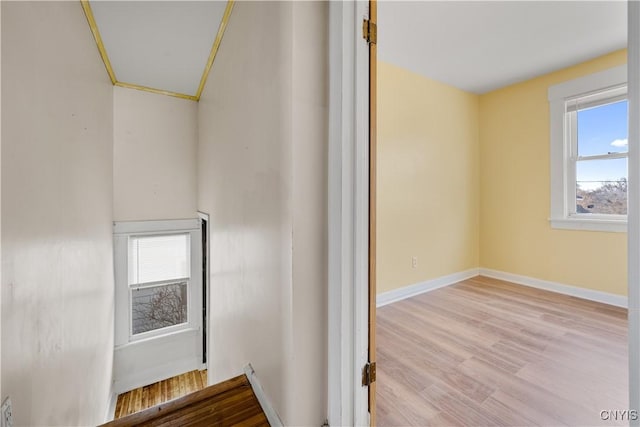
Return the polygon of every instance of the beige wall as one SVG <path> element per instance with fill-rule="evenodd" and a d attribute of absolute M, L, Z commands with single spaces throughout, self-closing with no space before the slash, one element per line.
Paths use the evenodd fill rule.
<path fill-rule="evenodd" d="M 2 2 L 2 37 L 5 42 L 2 51 L 2 269 L 2 393 L 12 398 L 15 425 L 95 425 L 103 421 L 110 395 L 113 342 L 112 183 L 112 88 L 86 22 L 81 6 L 76 2 Z"/>
<path fill-rule="evenodd" d="M 549 108 L 547 92 L 549 86 L 626 63 L 626 50 L 614 53 L 487 94 L 480 97 L 481 231 L 481 266 L 498 270 L 626 296 L 627 233 L 595 232 L 551 229 L 548 219 L 550 214 L 549 125 Z"/>
<path fill-rule="evenodd" d="M 328 293 L 327 270 L 328 114 L 328 18 L 329 6 L 322 2 L 292 2 L 293 12 L 292 89 L 292 198 L 293 202 L 292 233 L 293 258 L 292 313 L 293 342 L 288 390 L 289 394 L 287 419 L 290 425 L 316 425 L 323 422 L 327 415 L 326 407 L 327 367 L 326 359 L 327 337 L 327 297 Z M 310 366 L 321 367 L 312 375 L 306 378 Z"/>
<path fill-rule="evenodd" d="M 197 103 L 189 100 L 119 87 L 114 87 L 114 221 L 194 218 L 196 214 L 196 202 L 197 184 L 196 179 Z"/>
<path fill-rule="evenodd" d="M 247 362 L 252 363 L 267 395 L 286 425 L 320 425 L 326 416 L 326 358 L 326 270 L 325 247 L 326 225 L 326 120 L 327 58 L 324 49 L 307 49 L 310 44 L 317 46 L 317 37 L 326 40 L 328 4 L 284 2 L 238 2 L 234 11 L 199 106 L 198 208 L 210 214 L 211 314 L 210 381 L 218 381 L 239 373 Z"/>
<path fill-rule="evenodd" d="M 377 289 L 379 293 L 473 268 L 479 267 L 479 183 L 478 96 L 457 89 L 384 62 L 378 62 L 378 168 Z M 412 256 L 417 256 L 417 268 L 412 267 Z"/>

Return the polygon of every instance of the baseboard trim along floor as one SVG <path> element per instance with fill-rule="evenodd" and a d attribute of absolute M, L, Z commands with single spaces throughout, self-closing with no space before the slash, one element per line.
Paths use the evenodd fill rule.
<path fill-rule="evenodd" d="M 574 286 L 496 270 L 484 268 L 475 268 L 428 280 L 378 294 L 376 300 L 376 306 L 380 307 L 438 289 L 478 276 L 478 275 L 511 282 L 517 284 L 593 301 L 624 308 L 628 308 L 628 300 L 626 296 L 620 295 Z"/>
<path fill-rule="evenodd" d="M 377 307 L 380 307 L 418 295 L 427 292 L 457 283 L 464 280 L 477 276 L 480 270 L 476 268 L 428 280 L 411 285 L 378 294 L 376 300 Z"/>
<path fill-rule="evenodd" d="M 626 308 L 628 307 L 628 298 L 625 296 L 598 291 L 534 278 L 485 268 L 480 268 L 478 273 L 482 276 L 507 281 L 521 285 L 549 291 L 615 306 Z"/>

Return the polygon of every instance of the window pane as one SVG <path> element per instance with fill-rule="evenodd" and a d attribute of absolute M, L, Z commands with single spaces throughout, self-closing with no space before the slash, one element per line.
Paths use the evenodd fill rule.
<path fill-rule="evenodd" d="M 132 331 L 133 335 L 171 326 L 182 324 L 187 322 L 187 282 L 181 282 L 173 284 L 154 287 L 133 289 L 132 292 Z"/>
<path fill-rule="evenodd" d="M 577 111 L 578 156 L 587 156 L 598 155 L 621 152 L 628 152 L 628 128 L 627 124 L 628 103 L 626 100 Z"/>
<path fill-rule="evenodd" d="M 627 215 L 627 158 L 623 159 L 615 159 L 578 161 L 576 167 L 577 174 L 576 203 L 576 213 L 612 214 Z"/>
<path fill-rule="evenodd" d="M 148 236 L 131 237 L 130 242 L 130 284 L 138 284 L 152 282 L 178 279 L 190 277 L 190 260 L 189 254 L 190 238 L 189 234 L 176 234 L 178 235 Z"/>

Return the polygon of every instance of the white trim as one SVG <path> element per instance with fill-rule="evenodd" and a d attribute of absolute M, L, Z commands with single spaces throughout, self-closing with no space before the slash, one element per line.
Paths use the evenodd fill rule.
<path fill-rule="evenodd" d="M 628 246 L 628 309 L 629 381 L 629 410 L 640 410 L 640 1 L 628 1 L 628 59 L 627 63 L 629 80 L 628 87 L 629 115 L 629 142 L 628 213 L 628 232 L 627 236 Z M 640 426 L 640 419 L 636 418 L 629 421 L 631 426 Z"/>
<path fill-rule="evenodd" d="M 539 279 L 521 275 L 485 268 L 479 268 L 479 275 L 496 279 L 508 281 L 517 284 L 580 298 L 620 307 L 627 307 L 627 297 L 620 295 L 603 292 Z"/>
<path fill-rule="evenodd" d="M 368 337 L 368 142 L 368 46 L 361 36 L 362 19 L 367 12 L 367 1 L 329 3 L 330 26 L 329 37 L 330 67 L 329 125 L 328 242 L 328 265 L 329 273 L 328 306 L 328 336 L 327 355 L 328 371 L 327 394 L 327 417 L 330 425 L 369 425 L 367 388 L 361 386 L 361 369 L 367 361 Z"/>
<path fill-rule="evenodd" d="M 567 210 L 566 193 L 569 191 L 567 187 L 567 178 L 568 172 L 564 166 L 568 164 L 567 160 L 570 156 L 570 146 L 564 142 L 566 131 L 565 132 L 564 107 L 564 102 L 560 101 L 555 101 L 550 103 L 549 107 L 550 115 L 550 215 L 552 219 L 562 219 L 566 218 L 568 214 Z"/>
<path fill-rule="evenodd" d="M 354 265 L 355 269 L 354 282 L 354 342 L 354 367 L 350 383 L 354 391 L 354 426 L 370 426 L 369 399 L 369 388 L 362 385 L 362 370 L 369 358 L 369 234 L 369 67 L 369 46 L 362 36 L 361 31 L 363 19 L 368 19 L 369 9 L 369 0 L 355 2 L 355 62 L 355 156 L 354 160 L 355 186 L 354 194 L 355 216 L 353 221 L 354 243 Z"/>
<path fill-rule="evenodd" d="M 479 272 L 479 268 L 475 268 L 428 280 L 382 293 L 378 294 L 376 300 L 377 307 L 381 307 L 389 304 L 444 287 L 478 276 Z"/>
<path fill-rule="evenodd" d="M 578 158 L 576 134 L 575 129 L 571 129 L 576 120 L 567 120 L 567 100 L 575 97 L 623 86 L 627 84 L 627 68 L 623 65 L 568 81 L 549 87 L 548 91 L 550 134 L 550 223 L 552 228 L 590 231 L 621 232 L 626 231 L 626 216 L 621 220 L 599 219 L 593 218 L 585 219 L 575 216 L 575 191 L 576 162 Z M 571 115 L 576 116 L 574 111 Z"/>
<path fill-rule="evenodd" d="M 627 220 L 590 219 L 584 218 L 568 217 L 570 218 L 553 219 L 549 219 L 552 228 L 557 229 L 592 231 L 617 232 L 627 233 Z"/>
<path fill-rule="evenodd" d="M 327 415 L 330 425 L 348 425 L 352 418 L 353 404 L 344 378 L 350 378 L 351 360 L 350 346 L 342 339 L 343 333 L 349 340 L 353 333 L 348 307 L 353 304 L 353 295 L 348 288 L 352 283 L 352 234 L 343 231 L 353 219 L 351 198 L 352 186 L 352 176 L 348 169 L 352 157 L 350 144 L 346 141 L 353 140 L 354 119 L 348 112 L 354 110 L 355 99 L 352 86 L 347 76 L 353 75 L 354 62 L 348 59 L 353 57 L 353 43 L 348 42 L 350 16 L 356 11 L 354 7 L 349 8 L 346 2 L 329 2 L 329 50 L 330 54 L 329 69 L 329 106 L 328 179 L 328 331 L 327 354 L 328 377 L 327 384 Z"/>
<path fill-rule="evenodd" d="M 114 420 L 115 416 L 115 412 L 117 401 L 118 394 L 114 391 L 110 393 L 110 397 L 108 402 L 106 415 L 105 416 L 105 421 L 103 422 L 107 423 Z"/>
<path fill-rule="evenodd" d="M 138 221 L 124 221 L 114 222 L 113 234 L 135 234 L 154 233 L 168 231 L 190 231 L 200 229 L 199 219 L 182 219 L 178 220 L 160 220 Z"/>
<path fill-rule="evenodd" d="M 119 232 L 114 234 L 114 261 L 115 283 L 115 338 L 114 347 L 118 348 L 127 343 L 138 342 L 150 337 L 158 338 L 170 336 L 173 332 L 194 329 L 201 330 L 202 322 L 201 314 L 202 310 L 202 279 L 201 268 L 202 264 L 201 231 L 199 218 L 191 220 L 163 221 L 146 221 L 130 222 Z M 145 333 L 141 337 L 137 337 L 132 334 L 131 316 L 131 287 L 129 283 L 129 237 L 133 235 L 149 235 L 165 232 L 188 233 L 190 246 L 190 277 L 187 281 L 188 287 L 188 322 L 182 324 Z M 181 227 L 188 224 L 197 224 L 196 228 L 177 230 Z M 175 228 L 166 229 L 174 225 Z M 128 230 L 127 234 L 122 230 Z"/>
<path fill-rule="evenodd" d="M 624 308 L 627 308 L 627 297 L 620 295 L 578 287 L 506 272 L 484 268 L 475 268 L 425 281 L 383 293 L 377 295 L 377 308 L 390 304 L 460 282 L 480 275 L 521 285 L 549 291 Z"/>
<path fill-rule="evenodd" d="M 275 410 L 272 405 L 263 389 L 251 364 L 247 364 L 244 369 L 244 372 L 250 383 L 256 397 L 264 412 L 270 426 L 273 427 L 284 427 L 284 424 Z"/>
<path fill-rule="evenodd" d="M 116 345 L 113 350 L 124 350 L 130 348 L 134 348 L 148 342 L 154 342 L 159 338 L 174 339 L 178 338 L 182 335 L 183 336 L 189 336 L 194 335 L 199 333 L 200 328 L 187 327 L 182 329 L 170 331 L 159 336 L 148 336 L 134 341 L 130 341 L 120 345 Z M 175 326 L 181 326 L 180 324 Z"/>
<path fill-rule="evenodd" d="M 599 72 L 554 85 L 549 87 L 548 92 L 548 101 L 562 100 L 579 95 L 614 87 L 627 83 L 627 65 L 622 65 Z"/>

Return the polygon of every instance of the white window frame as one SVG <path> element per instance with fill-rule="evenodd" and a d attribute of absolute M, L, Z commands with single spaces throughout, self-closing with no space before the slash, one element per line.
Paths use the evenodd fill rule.
<path fill-rule="evenodd" d="M 624 65 L 558 84 L 550 87 L 548 93 L 550 112 L 550 152 L 551 208 L 550 223 L 552 228 L 561 229 L 615 232 L 627 232 L 627 215 L 581 214 L 575 212 L 576 188 L 576 162 L 582 160 L 577 154 L 577 145 L 575 111 L 569 111 L 567 107 L 570 102 L 587 95 L 594 94 L 594 101 L 612 97 L 610 92 L 599 97 L 599 93 L 606 91 L 617 90 L 613 96 L 618 96 L 623 90 L 626 95 L 627 75 L 627 67 Z M 609 158 L 628 157 L 626 155 L 613 154 L 596 157 Z"/>
<path fill-rule="evenodd" d="M 193 300 L 192 295 L 192 276 L 199 273 L 194 268 L 191 258 L 191 254 L 193 250 L 192 237 L 191 232 L 187 231 L 175 231 L 171 231 L 148 233 L 136 233 L 127 235 L 127 262 L 128 278 L 127 282 L 128 302 L 129 324 L 128 328 L 129 338 L 129 342 L 147 339 L 183 330 L 188 329 L 193 316 L 197 314 L 192 311 Z M 184 277 L 167 280 L 132 284 L 132 266 L 129 262 L 130 258 L 129 253 L 131 249 L 131 239 L 139 237 L 145 237 L 168 236 L 171 235 L 187 235 L 189 250 L 187 255 L 189 262 L 190 277 Z M 187 317 L 186 321 L 182 323 L 133 334 L 133 319 L 131 314 L 133 313 L 133 291 L 141 289 L 152 288 L 182 284 L 186 283 L 187 293 Z"/>
<path fill-rule="evenodd" d="M 115 296 L 115 343 L 116 347 L 161 337 L 176 333 L 199 330 L 201 326 L 201 309 L 198 296 L 201 292 L 200 224 L 198 219 L 186 220 L 140 221 L 114 222 Z M 179 279 L 145 284 L 139 287 L 153 287 L 186 281 L 188 286 L 187 291 L 187 322 L 134 335 L 132 329 L 132 287 L 130 283 L 129 251 L 131 238 L 141 236 L 160 236 L 172 234 L 190 234 L 190 276 L 189 280 Z"/>

